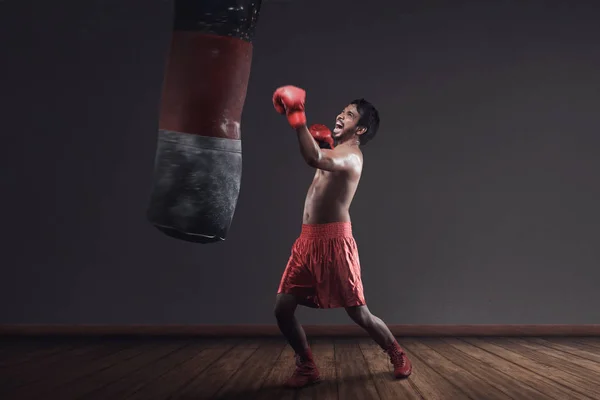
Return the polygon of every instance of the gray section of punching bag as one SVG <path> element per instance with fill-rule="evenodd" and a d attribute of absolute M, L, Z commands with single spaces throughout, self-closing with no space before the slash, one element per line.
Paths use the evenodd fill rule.
<path fill-rule="evenodd" d="M 241 140 L 196 135 L 164 130 L 159 130 L 153 186 L 148 213 L 148 220 L 166 234 L 178 239 L 199 243 L 210 243 L 225 240 L 236 208 L 240 187 L 242 168 L 242 155 Z"/>

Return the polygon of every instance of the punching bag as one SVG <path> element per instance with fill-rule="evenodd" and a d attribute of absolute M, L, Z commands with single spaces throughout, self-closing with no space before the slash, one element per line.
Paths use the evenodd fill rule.
<path fill-rule="evenodd" d="M 163 84 L 161 99 L 157 151 L 155 160 L 153 185 L 148 212 L 148 221 L 168 236 L 195 243 L 211 243 L 225 240 L 237 205 L 242 171 L 242 152 L 240 122 L 246 95 L 252 59 L 252 42 L 261 6 L 261 0 L 174 0 L 175 9 L 173 30 Z"/>

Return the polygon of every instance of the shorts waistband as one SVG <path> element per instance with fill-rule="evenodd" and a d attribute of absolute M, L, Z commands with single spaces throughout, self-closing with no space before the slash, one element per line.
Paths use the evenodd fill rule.
<path fill-rule="evenodd" d="M 352 237 L 352 227 L 351 222 L 333 222 L 335 223 L 317 224 L 303 224 L 302 227 L 300 238 L 331 238 L 348 237 Z"/>

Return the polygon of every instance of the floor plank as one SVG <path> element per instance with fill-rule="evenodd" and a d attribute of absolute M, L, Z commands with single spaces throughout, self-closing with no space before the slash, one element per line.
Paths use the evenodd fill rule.
<path fill-rule="evenodd" d="M 149 364 L 154 362 L 184 346 L 186 343 L 179 340 L 171 341 L 150 341 L 141 343 L 139 346 L 141 350 L 138 354 L 128 359 L 124 360 L 98 372 L 77 380 L 67 385 L 61 386 L 53 391 L 53 396 L 58 399 L 77 399 L 91 394 L 107 386 L 124 378 Z"/>
<path fill-rule="evenodd" d="M 504 374 L 476 358 L 472 357 L 468 354 L 452 346 L 448 343 L 441 339 L 420 339 L 422 343 L 474 376 L 478 377 L 486 386 L 496 388 L 512 399 L 517 400 L 550 400 L 554 398 L 541 392 L 527 384 L 509 375 Z"/>
<path fill-rule="evenodd" d="M 322 377 L 322 383 L 298 390 L 285 389 L 282 385 L 295 368 L 292 348 L 281 338 L 124 338 L 44 338 L 12 338 L 0 345 L 0 399 L 5 400 L 71 399 L 152 400 L 174 399 L 213 400 L 314 400 L 390 399 L 429 400 L 503 399 L 524 400 L 600 400 L 600 339 L 559 337 L 531 338 L 447 338 L 410 338 L 400 341 L 413 363 L 413 374 L 406 380 L 394 380 L 388 356 L 369 338 L 310 338 L 310 344 Z"/>
<path fill-rule="evenodd" d="M 192 399 L 196 400 L 209 399 L 213 398 L 217 393 L 231 378 L 252 355 L 258 350 L 259 344 L 251 341 L 242 341 L 195 377 L 186 385 L 172 393 L 168 398 L 173 400 L 178 399 Z"/>
<path fill-rule="evenodd" d="M 321 378 L 321 382 L 316 385 L 310 386 L 299 391 L 297 396 L 297 400 L 338 400 L 338 387 L 336 366 L 335 349 L 333 338 L 314 338 L 309 340 L 310 344 Z"/>
<path fill-rule="evenodd" d="M 559 365 L 573 373 L 587 378 L 600 389 L 600 363 L 588 359 L 565 351 L 547 346 L 543 343 L 536 342 L 531 339 L 519 339 L 511 338 L 510 342 L 520 345 L 549 357 L 549 361 L 554 365 Z"/>
<path fill-rule="evenodd" d="M 595 348 L 600 349 L 600 338 L 592 337 L 576 337 L 571 339 L 573 340 L 571 341 L 581 343 Z"/>
<path fill-rule="evenodd" d="M 30 384 L 16 390 L 13 394 L 13 398 L 25 399 L 29 399 L 49 397 L 51 392 L 60 387 L 97 372 L 130 358 L 141 353 L 142 349 L 132 341 L 117 343 L 113 346 L 109 344 L 104 345 L 104 352 L 100 354 L 97 359 L 72 363 L 65 363 L 58 368 L 50 369 L 45 372 L 44 378 L 35 384 Z"/>
<path fill-rule="evenodd" d="M 367 364 L 373 381 L 382 400 L 405 399 L 410 399 L 412 400 L 421 399 L 420 395 L 416 390 L 409 379 L 395 379 L 393 375 L 393 367 L 387 354 L 383 352 L 381 347 L 371 340 L 361 340 L 359 345 Z"/>
<path fill-rule="evenodd" d="M 279 355 L 269 372 L 259 392 L 255 394 L 254 399 L 257 400 L 294 400 L 296 396 L 296 391 L 287 388 L 283 386 L 284 382 L 291 376 L 295 369 L 294 351 L 289 345 L 285 345 L 284 349 Z"/>
<path fill-rule="evenodd" d="M 173 394 L 180 392 L 198 376 L 204 371 L 212 367 L 213 364 L 235 347 L 236 343 L 224 343 L 216 346 L 207 347 L 202 350 L 192 358 L 177 366 L 166 374 L 144 386 L 126 399 L 131 400 L 157 400 L 166 399 Z"/>
<path fill-rule="evenodd" d="M 429 366 L 421 356 L 420 352 L 414 352 L 405 346 L 405 339 L 402 339 L 401 345 L 412 362 L 413 370 L 409 380 L 413 383 L 416 390 L 424 399 L 431 400 L 466 400 L 470 397 L 458 387 L 447 379 L 443 374 L 439 373 Z"/>
<path fill-rule="evenodd" d="M 77 343 L 81 343 L 81 340 L 76 341 L 54 340 L 51 339 L 45 342 L 42 338 L 36 341 L 30 339 L 20 342 L 17 340 L 12 340 L 8 342 L 0 355 L 0 373 L 4 367 L 13 367 L 20 364 L 45 357 L 59 352 L 69 350 L 75 347 Z"/>
<path fill-rule="evenodd" d="M 263 385 L 271 370 L 274 363 L 280 356 L 285 346 L 284 342 L 280 340 L 266 340 L 261 342 L 258 348 L 225 384 L 220 389 L 217 393 L 214 399 L 242 400 L 255 398 L 260 389 Z"/>
<path fill-rule="evenodd" d="M 185 344 L 176 350 L 161 357 L 132 373 L 97 390 L 90 394 L 86 395 L 86 400 L 101 400 L 117 398 L 126 398 L 150 383 L 155 380 L 160 378 L 165 375 L 171 370 L 198 355 L 205 346 L 203 343 L 192 343 Z"/>
<path fill-rule="evenodd" d="M 600 365 L 600 348 L 591 347 L 587 345 L 572 341 L 566 340 L 559 340 L 548 338 L 532 338 L 531 341 L 567 353 L 596 362 Z"/>
<path fill-rule="evenodd" d="M 368 400 L 380 398 L 375 385 L 373 381 L 367 364 L 356 339 L 347 339 L 337 339 L 334 341 L 335 353 L 335 360 L 337 376 L 339 398 L 346 400 Z"/>
<path fill-rule="evenodd" d="M 513 349 L 530 358 L 538 362 L 563 372 L 563 380 L 567 377 L 573 381 L 591 391 L 595 392 L 600 400 L 600 373 L 598 369 L 598 365 L 588 360 L 581 359 L 577 357 L 570 357 L 563 352 L 550 349 L 544 346 L 534 344 L 522 339 L 509 338 L 501 343 L 502 347 Z"/>
<path fill-rule="evenodd" d="M 505 340 L 500 340 L 492 338 L 479 339 L 477 338 L 462 338 L 466 341 L 483 349 L 501 357 L 538 374 L 538 375 L 547 377 L 556 383 L 585 396 L 590 399 L 598 399 L 597 395 L 593 390 L 589 390 L 585 385 L 581 385 L 582 381 L 580 378 L 572 376 L 559 369 L 544 364 L 521 353 L 518 348 L 511 347 Z"/>
<path fill-rule="evenodd" d="M 85 342 L 74 345 L 65 345 L 64 350 L 58 351 L 39 359 L 35 358 L 23 363 L 4 368 L 0 376 L 0 394 L 8 390 L 13 390 L 26 385 L 30 385 L 45 379 L 49 371 L 58 370 L 62 369 L 66 365 L 75 364 L 92 360 L 106 353 L 107 343 L 93 343 Z"/>
<path fill-rule="evenodd" d="M 486 381 L 471 373 L 456 363 L 451 359 L 446 358 L 421 342 L 417 339 L 403 340 L 403 346 L 419 354 L 419 356 L 425 363 L 459 387 L 465 393 L 470 397 L 474 399 L 501 400 L 510 400 L 511 398 L 496 387 L 489 385 Z"/>
<path fill-rule="evenodd" d="M 515 377 L 520 382 L 531 387 L 548 396 L 557 400 L 585 400 L 589 398 L 572 390 L 531 370 L 514 363 L 510 359 L 506 359 L 485 349 L 457 338 L 443 338 L 444 342 L 463 352 L 474 359 L 478 360 L 482 364 L 487 365 L 498 371 L 501 376 Z"/>

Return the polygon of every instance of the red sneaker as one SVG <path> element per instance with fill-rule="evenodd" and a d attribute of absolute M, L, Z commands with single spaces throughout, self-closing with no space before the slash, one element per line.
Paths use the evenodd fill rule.
<path fill-rule="evenodd" d="M 384 350 L 389 356 L 392 363 L 394 367 L 394 376 L 398 379 L 402 378 L 406 378 L 411 375 L 412 369 L 412 365 L 410 361 L 404 351 L 395 340 L 388 348 Z"/>
<path fill-rule="evenodd" d="M 316 383 L 320 381 L 320 375 L 316 365 L 314 362 L 310 349 L 308 349 L 305 354 L 295 354 L 296 362 L 296 369 L 291 377 L 285 382 L 284 386 L 291 388 L 301 388 Z"/>

